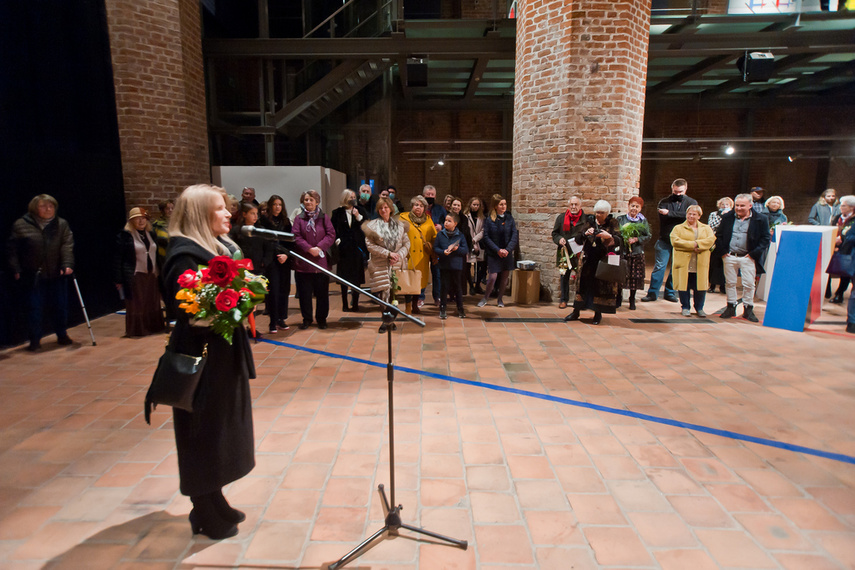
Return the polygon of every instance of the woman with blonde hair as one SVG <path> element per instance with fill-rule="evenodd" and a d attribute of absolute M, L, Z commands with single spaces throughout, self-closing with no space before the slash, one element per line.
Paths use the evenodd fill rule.
<path fill-rule="evenodd" d="M 126 304 L 126 337 L 139 337 L 161 332 L 165 326 L 161 307 L 161 294 L 158 282 L 157 245 L 157 238 L 145 209 L 136 206 L 130 210 L 127 222 L 123 230 L 118 234 L 114 258 L 114 280 L 116 287 L 124 297 Z"/>
<path fill-rule="evenodd" d="M 470 295 L 483 293 L 481 283 L 486 277 L 485 255 L 480 243 L 483 237 L 485 218 L 481 199 L 477 197 L 471 197 L 463 211 L 463 220 L 468 226 L 472 242 L 472 246 L 467 257 L 467 263 L 471 266 L 466 272 L 468 279 Z"/>
<path fill-rule="evenodd" d="M 693 293 L 695 311 L 700 318 L 708 315 L 703 311 L 707 289 L 711 250 L 715 243 L 715 234 L 709 225 L 699 222 L 703 210 L 697 205 L 690 205 L 686 212 L 686 221 L 674 227 L 670 237 L 673 249 L 672 268 L 674 287 L 678 292 L 682 309 L 681 314 L 687 317 L 691 315 L 690 292 Z"/>
<path fill-rule="evenodd" d="M 409 258 L 410 262 L 409 267 L 421 271 L 421 296 L 413 295 L 411 299 L 412 303 L 411 312 L 417 314 L 421 313 L 419 306 L 420 298 L 424 293 L 431 271 L 431 261 L 433 246 L 437 233 L 435 227 L 428 210 L 428 202 L 421 194 L 411 198 L 411 211 L 400 214 L 400 220 L 407 223 L 408 238 L 410 246 Z"/>
<path fill-rule="evenodd" d="M 242 327 L 235 328 L 232 345 L 213 331 L 212 327 L 190 322 L 188 314 L 180 308 L 175 296 L 179 289 L 178 278 L 187 270 L 196 271 L 199 265 L 208 265 L 213 257 L 220 255 L 231 256 L 240 250 L 228 237 L 230 217 L 225 192 L 220 188 L 205 184 L 187 187 L 176 202 L 169 228 L 171 236 L 164 265 L 165 284 L 178 316 L 176 325 L 169 341 L 170 350 L 185 355 L 200 356 L 207 349 L 208 358 L 199 382 L 192 412 L 173 407 L 173 425 L 175 433 L 181 493 L 190 497 L 193 505 L 189 518 L 193 532 L 203 534 L 213 539 L 224 539 L 238 534 L 237 524 L 246 519 L 245 514 L 229 505 L 222 493 L 224 486 L 248 474 L 255 466 L 253 427 L 249 378 L 255 378 L 255 368 L 246 330 Z"/>
<path fill-rule="evenodd" d="M 357 204 L 356 193 L 350 189 L 346 189 L 341 193 L 340 206 L 332 211 L 331 220 L 336 236 L 335 244 L 338 249 L 337 275 L 355 285 L 360 286 L 364 283 L 365 265 L 368 255 L 363 227 L 369 216 L 367 212 Z M 358 312 L 359 289 L 351 289 L 351 303 L 348 307 L 348 286 L 341 284 L 342 311 L 349 311 Z"/>
<path fill-rule="evenodd" d="M 365 224 L 365 238 L 367 247 L 370 254 L 366 273 L 369 287 L 372 292 L 378 293 L 381 299 L 389 301 L 391 297 L 392 275 L 393 271 L 406 269 L 408 264 L 408 253 L 410 246 L 407 222 L 393 217 L 392 213 L 395 207 L 394 203 L 387 197 L 379 197 L 377 203 L 376 209 L 378 217 Z M 386 323 L 380 326 L 379 332 L 386 332 Z M 392 329 L 396 325 L 392 323 Z"/>

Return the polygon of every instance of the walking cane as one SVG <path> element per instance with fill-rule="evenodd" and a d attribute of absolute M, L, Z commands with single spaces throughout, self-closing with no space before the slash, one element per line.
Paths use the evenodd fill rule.
<path fill-rule="evenodd" d="M 93 346 L 96 346 L 96 343 L 94 335 L 88 315 L 85 306 L 80 289 L 78 283 L 74 274 L 72 274 L 72 277 L 74 284 L 78 297 L 89 331 Z"/>

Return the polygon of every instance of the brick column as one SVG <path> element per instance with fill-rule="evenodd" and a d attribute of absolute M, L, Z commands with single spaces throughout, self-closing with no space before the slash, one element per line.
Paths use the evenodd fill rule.
<path fill-rule="evenodd" d="M 169 197 L 174 198 L 183 187 L 191 184 L 210 181 L 204 76 L 201 43 L 201 16 L 198 2 L 194 0 L 106 0 L 106 6 L 112 59 L 125 195 L 127 207 L 142 205 L 155 210 L 157 201 Z"/>
<path fill-rule="evenodd" d="M 597 199 L 609 200 L 613 211 L 625 211 L 628 198 L 635 193 L 639 178 L 646 75 L 650 3 L 638 0 L 520 0 L 517 27 L 512 213 L 518 222 L 522 256 L 540 262 L 543 284 L 558 292 L 558 274 L 554 263 L 556 247 L 550 239 L 555 216 L 565 211 L 568 198 L 578 193 L 588 214 Z"/>

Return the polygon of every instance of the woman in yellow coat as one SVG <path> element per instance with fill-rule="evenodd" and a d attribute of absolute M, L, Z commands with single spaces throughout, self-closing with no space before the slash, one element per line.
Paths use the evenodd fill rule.
<path fill-rule="evenodd" d="M 408 236 L 410 244 L 410 250 L 408 268 L 421 271 L 421 296 L 412 296 L 412 314 L 420 313 L 419 307 L 423 302 L 425 289 L 428 283 L 428 279 L 431 273 L 431 254 L 437 233 L 433 223 L 428 213 L 428 205 L 426 199 L 420 194 L 411 199 L 411 212 L 400 213 L 400 219 L 409 224 L 408 231 Z"/>
<path fill-rule="evenodd" d="M 709 226 L 699 221 L 702 211 L 699 205 L 688 206 L 685 223 L 675 226 L 670 235 L 673 251 L 672 274 L 675 288 L 678 292 L 682 308 L 682 316 L 691 316 L 689 292 L 693 293 L 695 310 L 699 317 L 707 317 L 703 309 L 707 289 L 711 250 L 715 243 L 715 234 Z"/>

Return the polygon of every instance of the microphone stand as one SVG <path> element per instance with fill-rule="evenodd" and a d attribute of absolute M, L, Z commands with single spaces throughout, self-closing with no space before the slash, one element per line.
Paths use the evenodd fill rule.
<path fill-rule="evenodd" d="M 328 565 L 329 570 L 336 570 L 364 553 L 372 543 L 386 533 L 397 537 L 398 530 L 402 528 L 446 542 L 465 550 L 469 547 L 467 541 L 448 537 L 422 528 L 403 523 L 400 515 L 403 505 L 397 504 L 395 498 L 394 411 L 393 398 L 394 370 L 392 355 L 392 325 L 397 316 L 402 316 L 422 327 L 426 326 L 424 322 L 404 312 L 395 306 L 382 300 L 368 291 L 353 284 L 303 256 L 294 252 L 288 245 L 284 245 L 290 255 L 319 270 L 339 283 L 359 291 L 384 308 L 382 322 L 386 325 L 387 345 L 387 378 L 388 394 L 390 482 L 389 487 L 389 499 L 387 500 L 385 486 L 381 483 L 378 488 L 386 515 L 384 526 L 378 530 L 338 560 Z"/>

